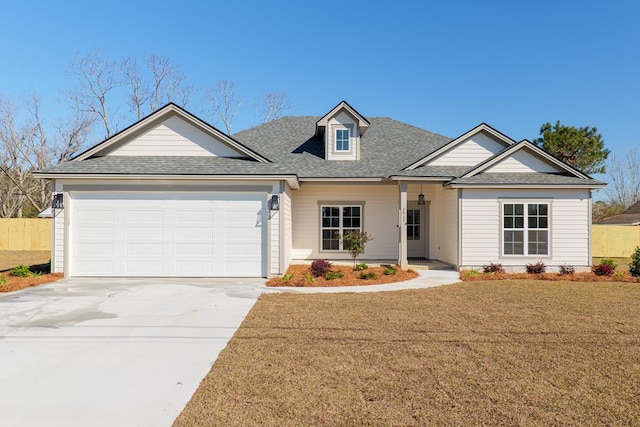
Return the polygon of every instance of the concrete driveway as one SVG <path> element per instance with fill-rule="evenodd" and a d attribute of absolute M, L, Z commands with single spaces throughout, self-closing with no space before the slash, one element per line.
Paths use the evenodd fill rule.
<path fill-rule="evenodd" d="M 264 288 L 264 279 L 139 279 L 72 279 L 0 297 L 0 426 L 170 426 L 192 395 L 218 355 L 232 336 Z"/>

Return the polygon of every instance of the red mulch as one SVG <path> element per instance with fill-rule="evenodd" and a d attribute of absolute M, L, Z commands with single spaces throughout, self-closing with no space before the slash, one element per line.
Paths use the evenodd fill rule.
<path fill-rule="evenodd" d="M 616 272 L 610 276 L 599 276 L 591 272 L 586 272 L 562 275 L 555 273 L 530 274 L 526 273 L 486 273 L 480 272 L 470 273 L 471 270 L 460 271 L 460 276 L 462 281 L 506 280 L 526 279 L 531 280 L 564 281 L 587 282 L 623 282 L 640 283 L 640 277 L 633 277 L 627 272 Z"/>
<path fill-rule="evenodd" d="M 7 281 L 5 285 L 0 284 L 0 293 L 7 292 L 11 292 L 34 286 L 41 285 L 41 284 L 54 282 L 64 277 L 64 274 L 60 273 L 52 273 L 50 274 L 45 274 L 29 277 L 19 277 L 8 274 L 1 274 L 0 276 L 6 277 Z"/>
<path fill-rule="evenodd" d="M 310 265 L 291 265 L 287 271 L 287 274 L 293 274 L 293 278 L 289 280 L 283 281 L 281 277 L 274 277 L 267 281 L 267 286 L 308 287 L 326 287 L 349 286 L 371 285 L 397 282 L 409 280 L 418 277 L 418 273 L 412 270 L 403 270 L 395 265 L 396 275 L 383 275 L 384 267 L 370 267 L 361 271 L 353 271 L 353 266 L 333 265 L 331 271 L 336 272 L 341 271 L 345 276 L 341 279 L 328 280 L 323 277 L 313 277 L 313 282 L 311 282 L 304 277 L 311 272 Z M 375 273 L 375 279 L 361 279 L 360 274 L 371 272 Z"/>

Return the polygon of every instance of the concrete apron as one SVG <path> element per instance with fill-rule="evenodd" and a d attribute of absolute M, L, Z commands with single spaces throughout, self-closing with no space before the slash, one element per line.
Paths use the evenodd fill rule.
<path fill-rule="evenodd" d="M 7 426 L 170 426 L 182 410 L 217 357 L 251 308 L 264 287 L 264 279 L 189 280 L 74 279 L 65 280 L 0 297 L 0 425 Z"/>

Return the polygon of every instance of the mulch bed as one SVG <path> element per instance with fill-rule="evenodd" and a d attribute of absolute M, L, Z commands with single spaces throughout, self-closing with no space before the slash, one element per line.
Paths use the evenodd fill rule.
<path fill-rule="evenodd" d="M 520 279 L 531 280 L 562 281 L 585 282 L 619 282 L 640 283 L 640 277 L 633 277 L 628 272 L 616 271 L 612 276 L 599 276 L 591 272 L 587 272 L 562 275 L 558 273 L 544 273 L 540 274 L 518 273 L 487 273 L 477 272 L 471 273 L 470 270 L 460 271 L 460 277 L 462 281 L 475 281 L 498 280 L 516 280 Z"/>
<path fill-rule="evenodd" d="M 276 287 L 286 286 L 289 287 L 328 287 L 369 285 L 391 283 L 409 280 L 418 277 L 418 273 L 412 270 L 403 270 L 395 265 L 396 273 L 392 275 L 384 275 L 385 267 L 370 267 L 364 270 L 358 271 L 353 271 L 353 266 L 339 265 L 333 265 L 330 271 L 337 272 L 342 272 L 345 276 L 340 279 L 328 280 L 324 277 L 312 277 L 313 281 L 309 281 L 307 277 L 311 272 L 310 265 L 291 265 L 285 274 L 293 274 L 292 278 L 288 280 L 282 280 L 282 277 L 275 277 L 267 281 L 267 286 Z M 360 279 L 361 273 L 374 273 L 376 278 L 370 279 Z"/>
<path fill-rule="evenodd" d="M 12 292 L 26 288 L 56 281 L 64 277 L 64 274 L 60 273 L 52 273 L 48 274 L 44 274 L 28 277 L 19 277 L 8 274 L 0 274 L 0 276 L 6 277 L 7 281 L 5 285 L 0 284 L 0 293 Z"/>

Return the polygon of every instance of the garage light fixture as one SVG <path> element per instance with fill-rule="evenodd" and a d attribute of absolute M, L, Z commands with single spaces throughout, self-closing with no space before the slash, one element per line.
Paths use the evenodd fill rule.
<path fill-rule="evenodd" d="M 278 211 L 279 209 L 279 195 L 275 194 L 273 195 L 272 195 L 270 200 L 269 201 L 268 206 L 270 211 Z"/>
<path fill-rule="evenodd" d="M 63 195 L 62 193 L 58 193 L 53 195 L 52 205 L 52 209 L 62 209 L 64 208 L 63 203 Z"/>

